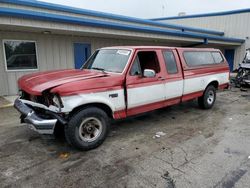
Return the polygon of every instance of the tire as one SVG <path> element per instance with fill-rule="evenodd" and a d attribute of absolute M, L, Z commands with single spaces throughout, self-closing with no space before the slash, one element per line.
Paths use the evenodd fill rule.
<path fill-rule="evenodd" d="M 202 96 L 198 98 L 198 103 L 200 108 L 205 109 L 211 109 L 213 106 L 216 100 L 216 90 L 214 86 L 213 85 L 209 85 L 204 92 Z"/>
<path fill-rule="evenodd" d="M 102 109 L 94 107 L 89 107 L 82 110 L 77 113 L 70 119 L 68 124 L 66 125 L 65 126 L 65 135 L 67 142 L 71 145 L 76 148 L 84 151 L 96 148 L 102 144 L 107 136 L 110 128 L 110 123 L 109 118 L 105 112 Z"/>

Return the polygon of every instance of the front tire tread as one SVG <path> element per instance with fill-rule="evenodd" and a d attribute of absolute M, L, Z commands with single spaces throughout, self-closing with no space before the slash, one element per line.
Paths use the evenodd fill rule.
<path fill-rule="evenodd" d="M 106 113 L 102 109 L 95 107 L 88 107 L 78 112 L 72 117 L 67 125 L 65 125 L 65 136 L 68 143 L 74 147 L 84 151 L 96 148 L 103 143 L 108 134 L 110 127 L 109 118 Z M 79 136 L 78 130 L 81 123 L 84 118 L 88 118 L 89 117 L 95 117 L 99 119 L 102 123 L 103 129 L 101 134 L 95 141 L 89 142 L 82 141 Z"/>

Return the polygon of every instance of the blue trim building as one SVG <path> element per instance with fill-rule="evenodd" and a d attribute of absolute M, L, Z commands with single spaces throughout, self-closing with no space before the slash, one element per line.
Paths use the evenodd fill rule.
<path fill-rule="evenodd" d="M 243 9 L 227 11 L 219 12 L 209 13 L 199 14 L 187 15 L 181 16 L 165 17 L 157 18 L 149 19 L 153 21 L 170 20 L 182 19 L 189 18 L 193 18 L 210 17 L 214 17 L 221 16 L 232 15 L 244 13 L 250 13 L 250 8 L 246 8 L 248 9 Z"/>

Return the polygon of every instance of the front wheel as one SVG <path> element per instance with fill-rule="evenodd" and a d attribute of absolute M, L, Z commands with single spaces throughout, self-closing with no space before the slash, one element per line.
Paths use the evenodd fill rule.
<path fill-rule="evenodd" d="M 216 98 L 216 90 L 214 86 L 212 85 L 211 85 L 207 87 L 202 96 L 198 98 L 198 102 L 199 106 L 203 109 L 208 109 L 212 108 L 215 102 Z"/>
<path fill-rule="evenodd" d="M 88 150 L 93 149 L 101 145 L 107 136 L 110 127 L 109 118 L 105 112 L 101 109 L 94 107 L 89 107 L 80 111 L 71 118 L 69 122 L 65 127 L 65 136 L 69 144 L 79 149 L 84 150 Z"/>

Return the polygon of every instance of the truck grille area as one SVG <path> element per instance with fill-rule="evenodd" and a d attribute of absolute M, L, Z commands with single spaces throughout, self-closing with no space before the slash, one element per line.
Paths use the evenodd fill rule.
<path fill-rule="evenodd" d="M 20 98 L 26 100 L 27 100 L 38 103 L 48 106 L 49 106 L 49 102 L 48 95 L 43 96 L 45 95 L 39 96 L 31 95 L 28 93 L 24 91 L 20 91 Z"/>

